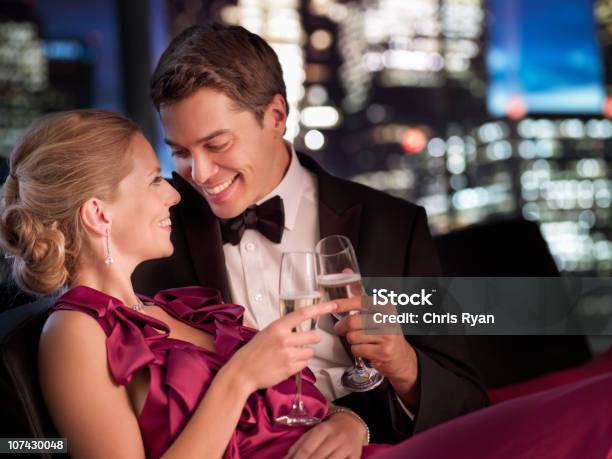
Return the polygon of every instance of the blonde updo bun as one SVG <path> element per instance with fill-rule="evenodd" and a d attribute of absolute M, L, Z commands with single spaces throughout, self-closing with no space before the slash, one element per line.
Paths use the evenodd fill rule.
<path fill-rule="evenodd" d="M 29 127 L 13 150 L 10 159 L 10 174 L 3 186 L 3 204 L 0 214 L 0 246 L 11 263 L 12 278 L 23 290 L 37 294 L 50 294 L 64 287 L 74 276 L 82 243 L 83 234 L 79 212 L 80 206 L 92 197 L 113 200 L 118 183 L 132 170 L 128 151 L 133 135 L 139 131 L 136 125 L 119 115 L 105 110 L 78 110 L 49 115 L 38 120 Z"/>
<path fill-rule="evenodd" d="M 12 274 L 18 285 L 31 292 L 42 294 L 52 293 L 63 287 L 69 279 L 69 274 L 65 264 L 65 239 L 63 233 L 58 229 L 56 223 L 46 227 L 25 208 L 13 205 L 5 210 L 3 214 L 1 227 L 3 244 L 6 252 L 13 257 Z"/>

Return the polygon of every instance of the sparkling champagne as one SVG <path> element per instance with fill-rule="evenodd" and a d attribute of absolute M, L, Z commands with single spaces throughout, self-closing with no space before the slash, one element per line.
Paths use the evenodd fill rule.
<path fill-rule="evenodd" d="M 321 293 L 322 301 L 326 302 L 331 301 L 350 298 L 362 295 L 363 289 L 361 281 L 361 275 L 357 273 L 337 273 L 323 275 L 318 277 L 318 283 Z M 337 318 L 341 318 L 350 314 L 350 312 L 334 313 Z"/>
<path fill-rule="evenodd" d="M 280 298 L 280 311 L 281 317 L 298 309 L 314 305 L 319 303 L 321 295 L 320 292 L 315 292 L 305 293 L 307 294 L 285 295 Z M 305 321 L 297 327 L 297 331 L 304 331 L 313 330 L 316 328 L 317 318 L 312 318 L 312 319 Z"/>

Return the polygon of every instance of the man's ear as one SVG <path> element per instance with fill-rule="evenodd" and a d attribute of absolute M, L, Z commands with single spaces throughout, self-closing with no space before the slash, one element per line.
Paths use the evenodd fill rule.
<path fill-rule="evenodd" d="M 264 123 L 270 123 L 268 124 L 281 138 L 284 134 L 286 129 L 287 113 L 287 108 L 285 100 L 281 94 L 276 94 L 272 99 L 268 106 L 264 115 Z"/>
<path fill-rule="evenodd" d="M 105 236 L 111 224 L 111 219 L 108 214 L 109 212 L 107 207 L 103 201 L 97 198 L 91 198 L 81 205 L 79 211 L 82 222 L 85 229 L 95 235 L 101 236 Z"/>

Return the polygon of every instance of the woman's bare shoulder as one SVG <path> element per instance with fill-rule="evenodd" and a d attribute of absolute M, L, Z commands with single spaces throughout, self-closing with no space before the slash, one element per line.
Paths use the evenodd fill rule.
<path fill-rule="evenodd" d="M 71 448 L 71 457 L 104 458 L 139 458 L 145 455 L 137 421 L 126 388 L 116 383 L 110 373 L 107 357 L 105 332 L 95 318 L 79 311 L 58 310 L 52 313 L 44 326 L 39 345 L 39 378 L 44 398 L 54 423 L 61 435 L 70 438 Z"/>
<path fill-rule="evenodd" d="M 100 324 L 92 317 L 84 312 L 71 310 L 60 310 L 52 312 L 43 327 L 40 339 L 39 350 L 42 354 L 59 353 L 67 360 L 72 355 L 82 356 L 84 352 L 92 355 L 106 358 L 106 351 L 105 344 L 106 336 Z"/>

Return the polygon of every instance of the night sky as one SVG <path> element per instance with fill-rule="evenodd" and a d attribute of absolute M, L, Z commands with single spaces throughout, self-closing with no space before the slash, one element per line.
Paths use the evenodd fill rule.
<path fill-rule="evenodd" d="M 603 76 L 600 50 L 596 38 L 596 27 L 593 15 L 593 2 L 588 0 L 490 0 L 489 47 L 487 53 L 487 65 L 491 82 L 488 101 L 489 110 L 493 116 L 504 115 L 508 97 L 520 95 L 527 105 L 529 112 L 566 114 L 601 113 L 604 99 Z"/>

